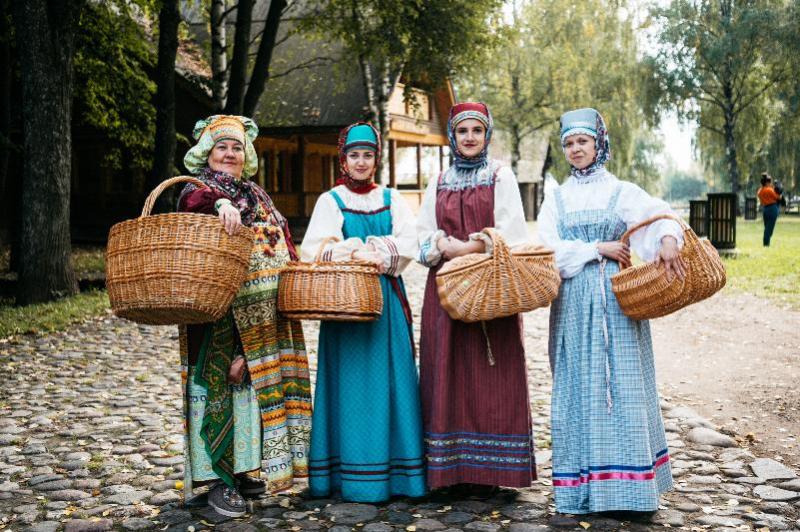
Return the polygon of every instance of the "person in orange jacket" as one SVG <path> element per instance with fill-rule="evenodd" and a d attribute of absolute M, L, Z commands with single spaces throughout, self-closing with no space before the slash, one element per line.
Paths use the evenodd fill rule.
<path fill-rule="evenodd" d="M 769 247 L 771 239 L 778 216 L 779 212 L 778 204 L 782 196 L 773 186 L 771 177 L 764 171 L 761 180 L 761 186 L 758 191 L 757 195 L 762 206 L 764 223 L 763 246 Z"/>

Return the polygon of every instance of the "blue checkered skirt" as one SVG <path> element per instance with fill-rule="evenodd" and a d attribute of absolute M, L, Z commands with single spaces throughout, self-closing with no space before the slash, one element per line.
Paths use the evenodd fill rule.
<path fill-rule="evenodd" d="M 632 320 L 623 314 L 611 290 L 610 276 L 619 270 L 615 261 L 587 263 L 579 275 L 563 280 L 558 298 L 551 306 L 549 352 L 553 375 L 552 421 L 553 481 L 557 512 L 574 514 L 618 510 L 657 511 L 660 493 L 673 487 L 665 434 L 659 407 L 649 322 Z M 565 214 L 560 196 L 556 194 L 559 213 L 559 234 L 562 239 L 580 239 L 587 242 L 617 240 L 625 230 L 626 225 L 613 210 L 619 194 L 618 188 L 606 209 L 579 211 Z"/>

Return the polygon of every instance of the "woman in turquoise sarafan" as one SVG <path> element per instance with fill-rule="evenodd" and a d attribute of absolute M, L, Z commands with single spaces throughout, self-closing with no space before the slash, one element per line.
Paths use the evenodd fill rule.
<path fill-rule="evenodd" d="M 659 407 L 649 322 L 632 320 L 623 314 L 611 288 L 610 277 L 631 262 L 631 247 L 642 260 L 663 262 L 668 276 L 685 274 L 678 251 L 682 243 L 681 225 L 672 220 L 660 220 L 633 234 L 629 246 L 618 241 L 627 228 L 657 214 L 673 213 L 667 204 L 629 182 L 619 180 L 604 168 L 611 155 L 609 139 L 603 118 L 596 110 L 587 108 L 565 113 L 561 118 L 561 143 L 572 171 L 570 177 L 545 198 L 538 221 L 540 239 L 555 251 L 562 282 L 558 296 L 551 307 L 549 345 L 550 362 L 553 373 L 552 418 L 553 482 L 557 512 L 573 514 L 606 511 L 657 511 L 660 493 L 670 489 L 673 483 L 664 428 Z"/>
<path fill-rule="evenodd" d="M 309 469 L 311 495 L 317 497 L 340 491 L 344 500 L 362 502 L 379 502 L 396 495 L 421 496 L 426 492 L 421 412 L 417 372 L 414 360 L 411 314 L 400 274 L 417 254 L 415 219 L 408 205 L 398 192 L 375 184 L 373 178 L 380 159 L 380 138 L 376 129 L 365 123 L 356 123 L 343 130 L 339 139 L 340 178 L 333 189 L 321 195 L 315 206 L 302 246 L 302 259 L 309 262 L 317 255 L 326 237 L 336 236 L 340 241 L 323 244 L 322 259 L 328 261 L 364 260 L 375 263 L 382 273 L 380 280 L 384 302 L 381 318 L 373 322 L 322 322 L 319 337 L 318 363 Z"/>

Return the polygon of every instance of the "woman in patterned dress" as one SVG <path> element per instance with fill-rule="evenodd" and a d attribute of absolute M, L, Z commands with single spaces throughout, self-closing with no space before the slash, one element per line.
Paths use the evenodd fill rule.
<path fill-rule="evenodd" d="M 373 179 L 380 157 L 380 136 L 370 124 L 356 123 L 343 130 L 339 140 L 340 171 L 342 177 L 333 189 L 320 196 L 313 212 L 302 246 L 303 259 L 310 262 L 321 250 L 324 261 L 362 260 L 375 263 L 383 274 L 380 279 L 383 297 L 383 309 L 380 319 L 372 322 L 321 322 L 319 341 L 319 357 L 309 465 L 311 494 L 317 498 L 339 491 L 345 501 L 378 502 L 399 495 L 417 497 L 425 494 L 424 460 L 417 371 L 414 363 L 412 319 L 400 274 L 417 254 L 414 216 L 399 191 L 375 185 Z M 337 237 L 337 242 L 324 241 L 329 237 Z"/>
<path fill-rule="evenodd" d="M 451 319 L 440 304 L 435 279 L 436 273 L 447 260 L 472 252 L 491 252 L 491 241 L 481 231 L 488 227 L 495 227 L 510 247 L 529 241 L 517 182 L 513 172 L 487 156 L 492 130 L 491 114 L 483 103 L 458 103 L 449 111 L 448 134 L 454 164 L 439 177 L 428 184 L 418 218 L 419 261 L 429 269 L 422 314 L 420 373 L 429 484 L 430 489 L 456 485 L 473 492 L 485 493 L 495 486 L 528 487 L 536 477 L 531 419 L 521 317 L 517 315 L 480 323 L 466 323 Z M 495 359 L 490 358 L 486 343 L 490 345 Z"/>
<path fill-rule="evenodd" d="M 235 298 L 230 311 L 218 321 L 210 324 L 182 327 L 180 333 L 181 356 L 185 380 L 185 414 L 188 419 L 187 482 L 215 482 L 209 493 L 209 505 L 221 514 L 233 517 L 245 515 L 245 503 L 242 496 L 256 496 L 268 489 L 273 492 L 291 488 L 294 479 L 307 477 L 307 458 L 310 435 L 311 399 L 308 366 L 301 324 L 283 319 L 277 312 L 277 287 L 280 269 L 291 259 L 297 258 L 286 220 L 277 210 L 264 190 L 248 179 L 257 171 L 257 157 L 252 143 L 259 130 L 252 120 L 244 117 L 216 115 L 197 122 L 193 135 L 199 142 L 185 155 L 184 164 L 205 186 L 199 188 L 189 183 L 183 190 L 177 204 L 180 211 L 217 215 L 227 231 L 232 234 L 242 225 L 252 228 L 256 235 L 247 277 Z M 266 472 L 267 486 L 259 478 L 262 467 Z"/>
<path fill-rule="evenodd" d="M 602 117 L 594 108 L 570 111 L 561 117 L 561 142 L 572 172 L 568 180 L 545 198 L 538 221 L 540 239 L 554 250 L 562 279 L 559 295 L 551 307 L 549 353 L 553 375 L 552 418 L 553 480 L 557 512 L 572 514 L 607 511 L 654 512 L 658 507 L 660 494 L 672 487 L 668 452 L 656 387 L 649 322 L 632 320 L 623 314 L 611 289 L 610 277 L 631 262 L 631 249 L 644 260 L 663 263 L 668 275 L 684 276 L 684 268 L 678 252 L 683 240 L 680 224 L 670 220 L 658 221 L 633 234 L 629 245 L 617 241 L 627 228 L 654 215 L 672 212 L 668 205 L 630 182 L 620 181 L 604 168 L 611 155 L 608 134 Z"/>

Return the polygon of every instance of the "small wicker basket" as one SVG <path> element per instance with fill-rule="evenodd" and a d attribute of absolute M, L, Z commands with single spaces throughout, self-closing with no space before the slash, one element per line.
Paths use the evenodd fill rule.
<path fill-rule="evenodd" d="M 291 262 L 282 270 L 279 283 L 278 310 L 289 319 L 363 322 L 376 320 L 381 316 L 383 307 L 383 297 L 380 282 L 380 274 L 376 266 L 367 262 L 359 261 L 325 262 L 321 261 L 321 253 L 328 242 L 339 240 L 334 237 L 329 237 L 322 242 L 314 262 L 308 263 L 297 261 Z"/>
<path fill-rule="evenodd" d="M 611 277 L 612 289 L 624 314 L 631 318 L 638 320 L 652 319 L 664 316 L 709 297 L 721 289 L 726 284 L 726 273 L 722 262 L 717 251 L 707 239 L 700 239 L 684 221 L 673 215 L 665 214 L 652 217 L 628 229 L 619 240 L 627 243 L 632 233 L 660 219 L 674 219 L 683 227 L 684 245 L 680 253 L 686 267 L 686 275 L 683 281 L 674 276 L 671 282 L 667 280 L 666 273 L 663 265 L 656 266 L 653 262 L 624 269 Z"/>
<path fill-rule="evenodd" d="M 529 311 L 546 306 L 557 296 L 560 283 L 560 275 L 555 266 L 554 252 L 550 249 L 531 245 L 520 246 L 510 250 L 495 229 L 489 228 L 483 230 L 493 241 L 493 254 L 475 253 L 456 258 L 444 265 L 436 275 L 436 280 L 440 302 L 451 318 L 466 322 L 486 321 Z"/>
<path fill-rule="evenodd" d="M 116 224 L 110 230 L 106 253 L 106 284 L 112 309 L 116 315 L 139 323 L 157 325 L 212 323 L 221 318 L 229 308 L 236 293 L 245 279 L 253 246 L 254 234 L 249 228 L 242 227 L 232 236 L 227 234 L 216 216 L 188 213 L 149 215 L 156 200 L 166 187 L 179 183 L 190 182 L 200 187 L 206 186 L 193 177 L 179 176 L 164 181 L 151 192 L 144 205 L 141 217 Z"/>

